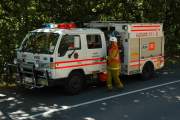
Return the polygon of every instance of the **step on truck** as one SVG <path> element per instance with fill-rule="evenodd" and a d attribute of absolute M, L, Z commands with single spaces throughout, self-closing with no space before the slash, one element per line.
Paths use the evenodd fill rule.
<path fill-rule="evenodd" d="M 163 25 L 158 23 L 126 23 L 111 21 L 106 22 L 92 21 L 94 22 L 85 23 L 86 28 L 77 28 L 74 23 L 44 24 L 42 28 L 38 29 L 32 31 L 27 34 L 22 42 L 21 46 L 17 50 L 17 58 L 13 61 L 17 68 L 17 84 L 22 86 L 34 88 L 47 86 L 51 86 L 59 84 L 63 86 L 68 93 L 75 94 L 77 93 L 88 83 L 95 80 L 105 80 L 107 71 L 106 66 L 107 49 L 109 42 L 109 37 L 113 35 L 118 38 L 118 43 L 122 44 L 123 49 L 121 53 L 122 67 L 122 74 L 126 75 L 141 74 L 145 80 L 146 79 L 150 78 L 155 70 L 162 68 L 164 65 L 164 44 Z"/>

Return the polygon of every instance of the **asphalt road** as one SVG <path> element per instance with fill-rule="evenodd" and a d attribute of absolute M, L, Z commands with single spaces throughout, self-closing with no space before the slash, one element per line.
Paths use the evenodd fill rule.
<path fill-rule="evenodd" d="M 138 76 L 123 77 L 123 82 L 125 86 L 125 89 L 121 91 L 115 90 L 109 93 L 104 86 L 99 87 L 94 85 L 89 87 L 82 92 L 78 95 L 73 96 L 69 96 L 64 93 L 62 89 L 57 87 L 32 90 L 21 90 L 17 89 L 7 90 L 0 90 L 0 120 L 19 120 L 23 119 L 54 120 L 180 120 L 180 65 L 173 65 L 166 67 L 157 73 L 157 75 L 151 80 L 142 81 Z"/>

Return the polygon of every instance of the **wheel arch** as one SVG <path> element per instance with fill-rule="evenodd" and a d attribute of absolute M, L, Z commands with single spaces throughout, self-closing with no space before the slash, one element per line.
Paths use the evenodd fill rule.
<path fill-rule="evenodd" d="M 142 73 L 143 68 L 147 66 L 148 65 L 152 66 L 152 67 L 155 71 L 155 66 L 153 61 L 149 60 L 147 60 L 141 67 L 141 73 Z"/>
<path fill-rule="evenodd" d="M 82 69 L 75 69 L 71 71 L 68 76 L 69 76 L 76 73 L 83 73 L 81 74 L 85 76 L 85 71 Z"/>

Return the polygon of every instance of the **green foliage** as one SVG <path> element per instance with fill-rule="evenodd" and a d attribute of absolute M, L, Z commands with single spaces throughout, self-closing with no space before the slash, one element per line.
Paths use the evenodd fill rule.
<path fill-rule="evenodd" d="M 2 70 L 2 64 L 6 61 L 11 62 L 13 57 L 15 53 L 14 49 L 18 47 L 26 33 L 31 30 L 35 29 L 39 27 L 44 23 L 49 22 L 76 21 L 85 22 L 93 20 L 104 20 L 102 21 L 111 20 L 116 20 L 138 22 L 160 22 L 164 23 L 164 27 L 166 38 L 166 54 L 169 55 L 180 54 L 180 11 L 180 0 L 97 0 L 50 0 L 1 0 L 0 3 L 0 65 L 0 73 Z"/>

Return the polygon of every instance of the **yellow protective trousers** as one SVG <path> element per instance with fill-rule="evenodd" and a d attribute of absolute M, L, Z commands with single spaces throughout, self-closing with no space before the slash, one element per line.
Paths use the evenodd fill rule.
<path fill-rule="evenodd" d="M 123 88 L 123 86 L 122 82 L 121 82 L 119 77 L 120 73 L 120 69 L 108 69 L 108 74 L 107 85 L 108 89 L 112 89 L 113 88 L 112 85 L 112 80 L 114 80 L 114 83 L 117 88 Z"/>

